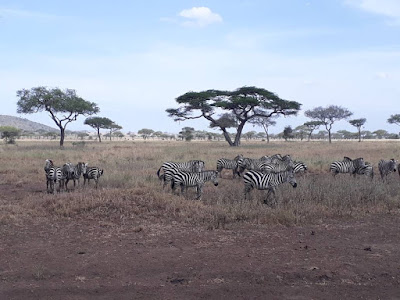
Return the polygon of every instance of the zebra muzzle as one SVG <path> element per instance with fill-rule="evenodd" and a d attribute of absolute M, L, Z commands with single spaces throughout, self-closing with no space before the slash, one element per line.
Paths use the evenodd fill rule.
<path fill-rule="evenodd" d="M 218 183 L 214 183 L 215 186 L 218 186 Z"/>
<path fill-rule="evenodd" d="M 295 183 L 292 185 L 294 189 L 295 188 L 297 187 L 297 183 Z"/>

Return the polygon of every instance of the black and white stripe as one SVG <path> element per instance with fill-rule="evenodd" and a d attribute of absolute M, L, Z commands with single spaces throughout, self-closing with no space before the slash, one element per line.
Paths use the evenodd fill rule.
<path fill-rule="evenodd" d="M 70 163 L 67 163 L 63 165 L 62 170 L 65 175 L 66 179 L 65 183 L 65 187 L 67 190 L 67 185 L 69 181 L 69 180 L 73 180 L 74 186 L 75 188 L 76 184 L 76 180 L 77 181 L 79 186 L 79 181 L 82 174 L 86 172 L 87 165 L 83 162 L 78 162 L 78 164 L 74 166 Z"/>
<path fill-rule="evenodd" d="M 300 173 L 304 173 L 308 170 L 307 165 L 303 162 L 299 161 L 299 162 L 294 161 L 293 164 L 293 171 L 295 174 Z"/>
<path fill-rule="evenodd" d="M 272 192 L 275 196 L 275 190 L 277 186 L 288 181 L 294 188 L 298 186 L 294 175 L 293 170 L 288 170 L 288 171 L 277 173 L 270 173 L 266 174 L 261 172 L 255 171 L 249 171 L 245 173 L 243 177 L 245 189 L 244 187 L 244 195 L 246 200 L 248 195 L 252 189 L 264 190 L 268 190 L 268 193 L 263 203 L 268 204 L 268 197 Z"/>
<path fill-rule="evenodd" d="M 157 175 L 160 180 L 163 181 L 163 190 L 167 184 L 167 183 L 171 181 L 171 174 L 166 175 L 166 171 L 169 170 L 174 169 L 183 171 L 188 172 L 201 172 L 204 168 L 205 164 L 204 161 L 198 160 L 190 160 L 192 161 L 184 162 L 164 162 L 157 172 Z M 161 171 L 163 172 L 161 175 Z"/>
<path fill-rule="evenodd" d="M 345 156 L 343 161 L 336 161 L 331 163 L 330 168 L 330 172 L 335 176 L 340 173 L 347 173 L 351 174 L 355 176 L 355 175 L 359 169 L 365 165 L 363 158 L 359 158 L 352 160 Z"/>
<path fill-rule="evenodd" d="M 196 199 L 201 199 L 202 195 L 202 190 L 205 182 L 210 181 L 216 186 L 218 186 L 218 171 L 211 170 L 207 171 L 198 172 L 192 173 L 194 172 L 187 172 L 175 169 L 172 172 L 173 179 L 171 185 L 173 194 L 177 186 L 181 186 L 181 193 L 189 187 L 196 187 L 197 195 Z"/>
<path fill-rule="evenodd" d="M 233 160 L 225 158 L 218 159 L 216 168 L 219 173 L 221 178 L 222 178 L 222 170 L 225 169 L 231 169 L 233 173 L 233 178 L 237 177 L 236 176 L 236 170 L 238 166 L 238 160 L 241 158 L 243 158 L 243 155 L 237 155 Z"/>
<path fill-rule="evenodd" d="M 259 159 L 248 158 L 246 157 L 242 157 L 238 159 L 236 172 L 240 177 L 246 169 L 249 170 L 261 171 L 262 169 L 263 164 L 270 162 L 265 155 Z"/>
<path fill-rule="evenodd" d="M 91 180 L 92 178 L 95 182 L 96 184 L 96 188 L 97 190 L 99 178 L 104 174 L 104 170 L 97 167 L 88 167 L 86 162 L 86 169 L 84 173 L 83 172 L 84 184 L 85 185 L 87 180 L 89 186 L 90 179 Z"/>
<path fill-rule="evenodd" d="M 379 161 L 378 166 L 378 167 L 382 180 L 384 180 L 388 174 L 392 172 L 396 172 L 397 162 L 395 159 L 391 159 L 387 161 L 382 159 L 382 160 Z"/>
<path fill-rule="evenodd" d="M 364 175 L 370 177 L 372 180 L 374 176 L 373 166 L 370 164 L 366 162 L 364 166 L 360 167 L 357 171 L 357 174 L 362 175 Z"/>
<path fill-rule="evenodd" d="M 60 167 L 52 166 L 50 168 L 49 166 L 47 173 L 46 172 L 47 188 L 47 192 L 49 193 L 53 193 L 54 195 L 55 190 L 55 186 L 56 182 L 59 182 L 59 190 L 60 192 L 64 185 L 65 176 Z"/>
<path fill-rule="evenodd" d="M 288 155 L 281 159 L 272 159 L 271 162 L 263 162 L 259 167 L 259 171 L 263 172 L 264 173 L 270 173 L 274 172 L 275 173 L 287 171 L 288 169 L 292 169 L 294 168 L 294 164 L 290 157 Z"/>

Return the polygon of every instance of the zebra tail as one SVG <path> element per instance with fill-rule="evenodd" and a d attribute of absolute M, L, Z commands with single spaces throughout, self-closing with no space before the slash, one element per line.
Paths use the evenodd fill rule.
<path fill-rule="evenodd" d="M 161 167 L 160 167 L 157 172 L 157 175 L 160 180 L 161 180 L 160 175 Z"/>

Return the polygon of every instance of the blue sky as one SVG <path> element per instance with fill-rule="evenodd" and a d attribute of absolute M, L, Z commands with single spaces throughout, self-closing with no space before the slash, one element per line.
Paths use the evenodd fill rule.
<path fill-rule="evenodd" d="M 17 115 L 16 110 L 16 90 L 41 86 L 76 89 L 78 95 L 99 105 L 101 111 L 99 115 L 108 117 L 123 127 L 123 131 L 135 131 L 144 128 L 178 133 L 183 126 L 192 126 L 198 129 L 210 130 L 205 120 L 189 121 L 177 123 L 167 116 L 165 109 L 176 107 L 175 98 L 187 92 L 214 89 L 232 90 L 244 86 L 255 86 L 267 89 L 286 99 L 301 102 L 303 111 L 297 117 L 279 118 L 276 127 L 270 131 L 280 133 L 286 125 L 298 126 L 309 120 L 302 115 L 305 110 L 333 104 L 345 107 L 354 113 L 353 118 L 367 117 L 366 130 L 386 129 L 390 132 L 398 132 L 399 127 L 385 122 L 390 115 L 400 113 L 400 0 L 300 0 L 162 1 L 36 1 L 0 0 L 0 114 L 19 116 L 55 127 L 55 125 L 45 112 L 27 115 Z M 84 117 L 68 125 L 69 130 L 91 129 L 83 125 Z M 334 131 L 343 129 L 355 131 L 345 120 L 334 125 Z M 263 131 L 248 124 L 245 130 Z"/>

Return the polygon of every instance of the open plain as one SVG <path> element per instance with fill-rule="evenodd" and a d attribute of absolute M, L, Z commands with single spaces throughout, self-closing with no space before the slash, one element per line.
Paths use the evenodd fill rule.
<path fill-rule="evenodd" d="M 0 299 L 400 299 L 400 217 L 400 179 L 398 173 L 389 174 L 387 182 L 381 182 L 377 165 L 380 159 L 400 158 L 400 148 L 398 141 L 328 142 L 243 142 L 242 147 L 229 147 L 223 142 L 136 141 L 89 143 L 73 146 L 69 141 L 61 151 L 56 142 L 37 142 L 17 141 L 17 145 L 0 145 Z M 253 190 L 251 200 L 244 201 L 242 179 L 232 179 L 232 171 L 224 171 L 217 187 L 209 183 L 205 186 L 202 201 L 193 200 L 196 193 L 190 189 L 187 196 L 172 195 L 169 189 L 164 191 L 155 173 L 164 161 L 184 161 L 199 159 L 206 161 L 206 169 L 215 169 L 217 158 L 232 158 L 239 154 L 255 158 L 276 153 L 290 154 L 293 159 L 305 162 L 309 168 L 307 174 L 297 176 L 298 187 L 294 190 L 288 183 L 279 187 L 277 193 L 278 204 L 275 209 L 262 204 L 263 192 Z M 83 178 L 76 188 L 47 195 L 44 165 L 45 159 L 52 159 L 56 165 L 81 161 L 104 168 L 97 191 L 93 184 L 83 187 Z M 374 165 L 375 175 L 373 181 L 366 177 L 340 174 L 334 178 L 328 172 L 331 161 L 342 160 L 344 155 L 353 158 L 362 157 Z"/>

